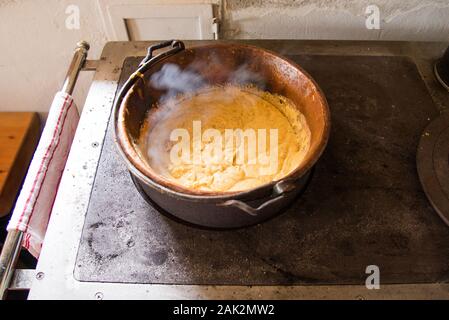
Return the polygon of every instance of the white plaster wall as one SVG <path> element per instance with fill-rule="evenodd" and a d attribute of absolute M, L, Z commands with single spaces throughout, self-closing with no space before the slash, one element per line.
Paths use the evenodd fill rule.
<path fill-rule="evenodd" d="M 222 4 L 221 11 L 223 24 L 222 33 L 225 38 L 341 39 L 421 40 L 449 40 L 449 0 L 281 0 L 201 0 L 197 1 L 181 0 L 170 1 L 130 0 L 134 3 L 167 3 L 171 2 L 200 3 L 209 2 Z M 47 111 L 55 92 L 60 88 L 76 43 L 80 40 L 87 40 L 91 45 L 89 59 L 97 59 L 107 38 L 97 0 L 0 0 L 0 111 L 38 111 L 43 113 Z M 381 12 L 381 30 L 366 30 L 365 25 L 365 9 L 367 4 L 377 4 Z M 68 30 L 65 26 L 65 8 L 71 4 L 79 5 L 81 22 L 80 30 Z M 82 72 L 74 93 L 78 106 L 82 108 L 92 75 Z"/>
<path fill-rule="evenodd" d="M 246 39 L 256 38 L 287 39 L 328 39 L 351 40 L 404 40 L 427 41 L 449 41 L 449 0 L 295 0 L 224 0 L 224 13 L 225 21 L 224 32 L 226 37 Z M 366 28 L 365 22 L 367 15 L 365 11 L 368 5 L 376 5 L 380 12 L 380 30 L 370 30 Z"/>
<path fill-rule="evenodd" d="M 20 1 L 0 0 L 0 49 L 1 54 L 0 69 L 0 111 L 38 111 L 43 113 L 47 111 L 55 93 L 60 89 L 77 42 L 81 40 L 87 40 L 91 45 L 89 56 L 94 58 L 99 56 L 106 39 L 100 19 L 93 0 L 80 0 L 76 1 L 64 0 L 24 0 Z M 67 6 L 74 3 L 80 6 L 80 30 L 68 30 L 65 26 L 66 15 L 65 11 Z M 91 79 L 92 73 L 82 73 L 74 95 L 77 102 L 82 106 Z"/>

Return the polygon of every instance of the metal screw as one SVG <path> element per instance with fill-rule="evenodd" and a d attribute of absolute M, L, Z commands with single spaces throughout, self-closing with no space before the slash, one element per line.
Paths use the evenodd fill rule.
<path fill-rule="evenodd" d="M 97 146 L 98 148 L 99 144 L 98 142 L 93 142 L 92 145 L 92 147 L 96 148 Z"/>
<path fill-rule="evenodd" d="M 95 299 L 98 300 L 102 300 L 103 298 L 103 293 L 101 292 L 97 292 L 95 295 Z"/>
<path fill-rule="evenodd" d="M 42 272 L 38 272 L 36 275 L 36 279 L 38 280 L 42 280 L 44 277 L 44 273 Z"/>

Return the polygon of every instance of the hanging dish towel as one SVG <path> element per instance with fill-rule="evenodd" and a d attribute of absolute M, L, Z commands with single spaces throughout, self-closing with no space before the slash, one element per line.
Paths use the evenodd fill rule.
<path fill-rule="evenodd" d="M 7 227 L 8 231 L 17 230 L 24 232 L 23 245 L 33 256 L 38 257 L 40 252 L 58 187 L 77 126 L 79 118 L 79 113 L 71 95 L 63 92 L 58 92 L 55 97 L 51 106 L 45 127 L 27 173 L 25 180 L 18 198 L 10 221 Z"/>

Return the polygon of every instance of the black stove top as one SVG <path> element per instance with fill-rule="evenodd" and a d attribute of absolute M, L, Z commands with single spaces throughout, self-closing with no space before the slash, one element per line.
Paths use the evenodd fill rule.
<path fill-rule="evenodd" d="M 423 193 L 417 174 L 415 161 L 417 146 L 422 130 L 438 113 L 414 63 L 406 57 L 376 56 L 289 56 L 309 72 L 322 88 L 328 100 L 332 115 L 332 130 L 328 147 L 315 168 L 313 177 L 306 191 L 286 212 L 267 222 L 250 228 L 230 231 L 216 231 L 200 229 L 179 223 L 159 213 L 158 209 L 148 204 L 137 191 L 113 143 L 112 120 L 109 124 L 90 200 L 74 272 L 76 278 L 81 281 L 181 284 L 289 285 L 298 284 L 363 284 L 367 276 L 365 272 L 367 265 L 378 265 L 382 283 L 448 282 L 449 270 L 449 229 L 436 214 Z M 124 63 L 120 84 L 121 86 L 142 58 L 130 57 Z"/>

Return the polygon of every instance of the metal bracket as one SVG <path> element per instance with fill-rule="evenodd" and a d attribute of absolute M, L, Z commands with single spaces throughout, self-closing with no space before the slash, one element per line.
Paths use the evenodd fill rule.
<path fill-rule="evenodd" d="M 9 287 L 8 290 L 29 290 L 31 287 L 31 285 L 36 276 L 36 270 L 34 269 L 16 269 L 13 276 Z"/>
<path fill-rule="evenodd" d="M 84 71 L 96 71 L 100 62 L 100 60 L 85 60 L 84 65 L 83 65 L 81 70 Z"/>

